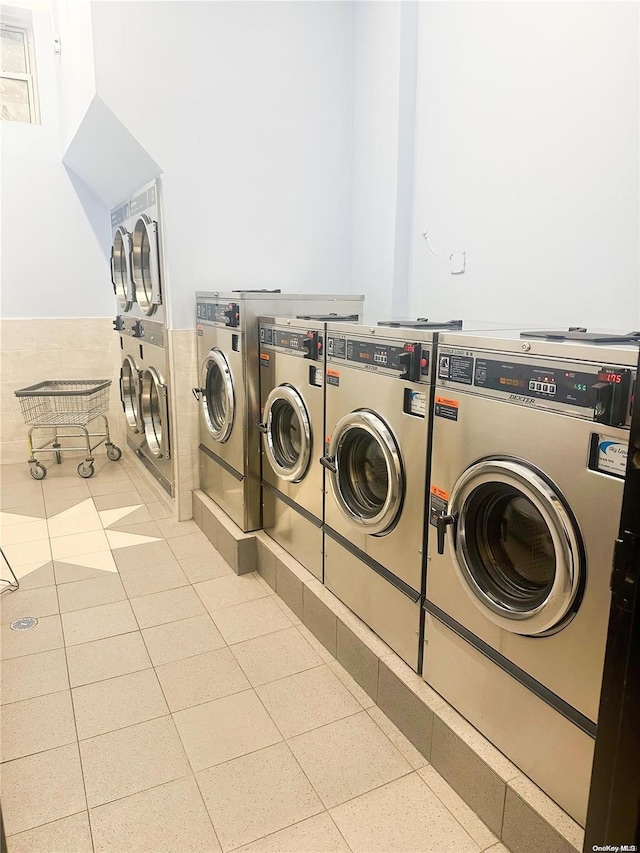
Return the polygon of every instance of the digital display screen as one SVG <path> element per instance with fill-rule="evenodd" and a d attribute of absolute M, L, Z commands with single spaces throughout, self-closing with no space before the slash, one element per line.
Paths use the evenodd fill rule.
<path fill-rule="evenodd" d="M 601 371 L 598 375 L 598 379 L 602 382 L 606 382 L 614 384 L 621 384 L 623 380 L 623 374 L 619 372 Z"/>

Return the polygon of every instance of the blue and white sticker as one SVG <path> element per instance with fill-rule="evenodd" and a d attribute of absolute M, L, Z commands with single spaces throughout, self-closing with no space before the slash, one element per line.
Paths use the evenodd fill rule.
<path fill-rule="evenodd" d="M 426 394 L 419 392 L 411 391 L 410 402 L 410 413 L 424 418 L 426 415 Z"/>
<path fill-rule="evenodd" d="M 598 447 L 597 469 L 601 471 L 624 477 L 626 472 L 628 449 L 628 444 L 619 441 L 603 438 L 599 440 Z"/>

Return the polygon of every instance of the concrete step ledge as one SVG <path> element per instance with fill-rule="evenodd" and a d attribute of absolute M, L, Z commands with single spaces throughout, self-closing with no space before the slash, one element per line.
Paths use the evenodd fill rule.
<path fill-rule="evenodd" d="M 263 531 L 245 534 L 202 491 L 194 491 L 194 519 L 224 558 L 238 574 L 256 570 L 291 610 L 470 807 L 494 834 L 514 853 L 575 853 L 582 850 L 584 835 L 583 829 L 413 671 L 375 634 L 312 575 Z"/>
<path fill-rule="evenodd" d="M 226 562 L 230 565 L 238 575 L 255 571 L 257 567 L 257 561 L 256 538 L 254 533 L 244 533 L 226 514 L 222 509 L 201 490 L 194 490 L 193 495 L 193 519 L 201 529 Z"/>

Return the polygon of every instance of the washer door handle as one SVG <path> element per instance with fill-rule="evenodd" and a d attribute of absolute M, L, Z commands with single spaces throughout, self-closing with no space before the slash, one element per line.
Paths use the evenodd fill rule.
<path fill-rule="evenodd" d="M 115 268 L 114 253 L 114 249 L 112 245 L 111 249 L 110 262 L 110 268 L 111 280 L 113 288 L 114 294 L 118 295 L 117 294 L 117 290 L 115 278 Z"/>
<path fill-rule="evenodd" d="M 257 427 L 260 432 L 264 434 L 268 434 L 268 427 L 267 423 L 262 422 L 258 422 Z"/>
<path fill-rule="evenodd" d="M 202 402 L 202 401 L 206 394 L 206 388 L 199 388 L 195 387 L 191 389 L 195 398 L 198 403 Z"/>
<path fill-rule="evenodd" d="M 447 526 L 455 524 L 456 519 L 454 515 L 447 514 L 443 512 L 436 518 L 437 536 L 437 550 L 439 555 L 443 555 L 445 546 L 446 530 Z"/>
<path fill-rule="evenodd" d="M 324 456 L 319 459 L 321 465 L 328 470 L 333 473 L 337 473 L 337 468 L 335 462 L 335 457 L 329 456 Z"/>

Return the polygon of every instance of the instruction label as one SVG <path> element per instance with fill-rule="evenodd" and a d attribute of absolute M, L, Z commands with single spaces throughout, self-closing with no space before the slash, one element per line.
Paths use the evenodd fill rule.
<path fill-rule="evenodd" d="M 459 402 L 456 400 L 445 398 L 437 396 L 435 399 L 434 413 L 436 417 L 439 417 L 454 421 L 458 421 Z"/>
<path fill-rule="evenodd" d="M 338 387 L 340 383 L 340 376 L 339 371 L 328 369 L 326 373 L 326 383 L 333 386 Z"/>
<path fill-rule="evenodd" d="M 260 366 L 263 367 L 269 367 L 271 366 L 270 359 L 270 354 L 266 353 L 260 353 Z"/>
<path fill-rule="evenodd" d="M 445 380 L 461 384 L 473 385 L 473 371 L 474 361 L 473 357 L 461 354 L 451 353 L 440 353 L 438 360 L 438 379 Z"/>
<path fill-rule="evenodd" d="M 447 513 L 448 507 L 448 500 L 449 496 L 447 492 L 432 485 L 430 492 L 430 514 L 429 523 L 434 526 L 436 526 L 438 517 Z"/>

